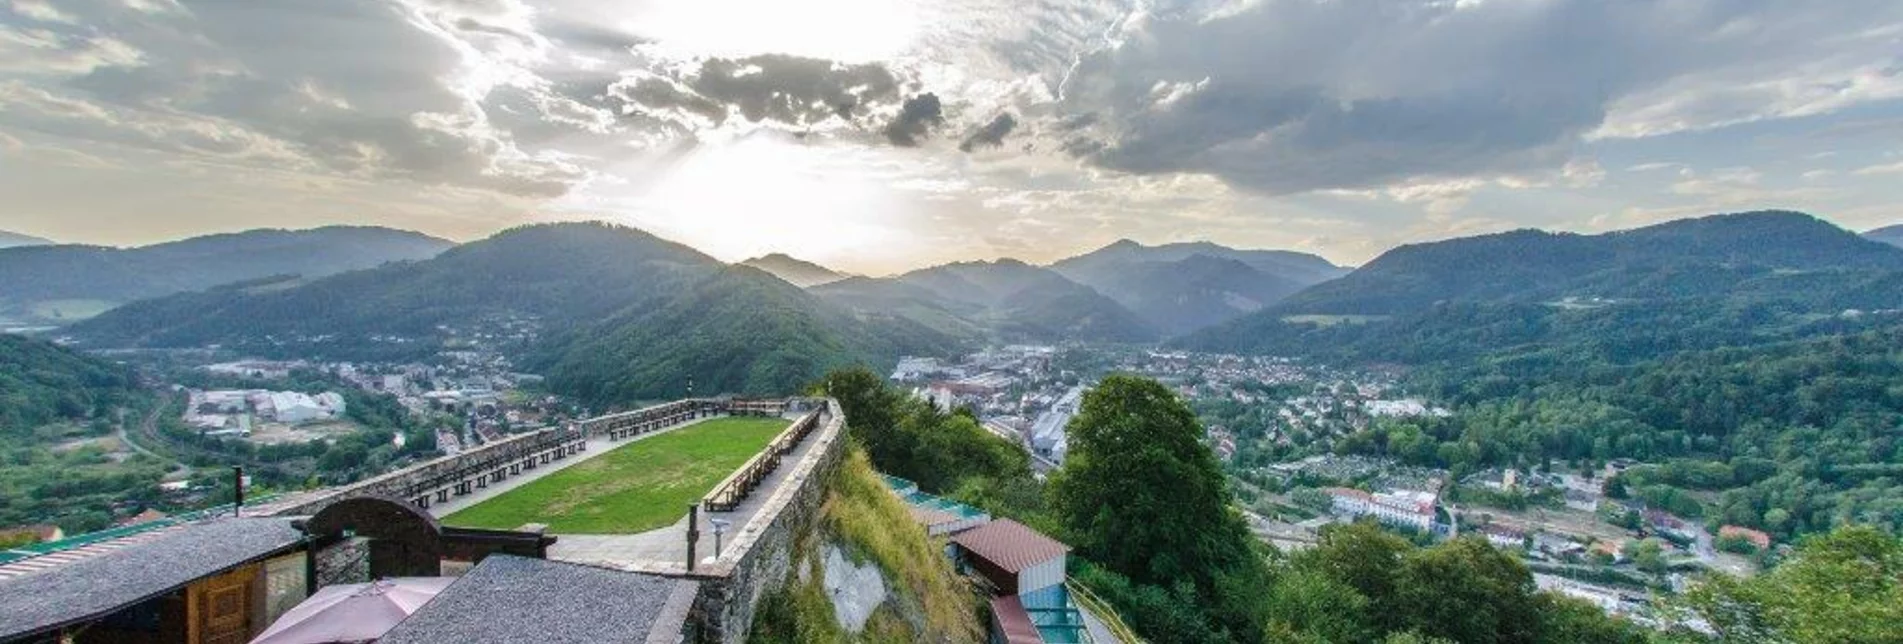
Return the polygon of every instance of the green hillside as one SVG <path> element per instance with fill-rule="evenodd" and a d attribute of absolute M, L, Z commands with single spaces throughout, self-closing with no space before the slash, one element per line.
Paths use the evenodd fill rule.
<path fill-rule="evenodd" d="M 690 377 L 697 392 L 772 394 L 797 390 L 832 368 L 855 363 L 888 363 L 907 353 L 938 354 L 956 350 L 955 339 L 903 319 L 862 320 L 760 270 L 735 265 L 706 278 L 674 297 L 648 305 L 634 305 L 603 320 L 553 337 L 532 366 L 545 371 L 552 387 L 596 404 L 624 403 L 685 395 Z"/>
<path fill-rule="evenodd" d="M 212 235 L 134 248 L 117 248 L 77 245 L 34 245 L 0 249 L 0 282 L 10 286 L 0 297 L 0 317 L 12 317 L 22 321 L 62 324 L 120 303 L 204 289 L 223 284 L 275 276 L 298 275 L 314 278 L 396 262 L 427 259 L 451 246 L 450 242 L 413 232 L 376 227 L 333 226 L 299 231 L 267 229 Z M 49 315 L 49 309 L 59 309 L 63 315 Z M 84 307 L 70 304 L 76 302 L 94 303 Z"/>

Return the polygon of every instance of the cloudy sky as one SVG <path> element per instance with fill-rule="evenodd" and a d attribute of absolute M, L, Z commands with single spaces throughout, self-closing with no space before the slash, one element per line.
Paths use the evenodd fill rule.
<path fill-rule="evenodd" d="M 1529 226 L 1594 232 L 1691 215 L 1771 207 L 1807 210 L 1859 231 L 1903 218 L 1903 3 L 1895 0 L 1212 0 L 0 0 L 0 228 L 82 243 L 134 244 L 213 231 L 371 222 L 468 240 L 523 222 L 600 218 L 638 226 L 731 260 L 776 249 L 853 270 L 879 274 L 948 260 L 1010 256 L 1043 262 L 1126 237 L 1149 243 L 1206 238 L 1235 246 L 1294 248 L 1357 264 L 1396 244 Z"/>

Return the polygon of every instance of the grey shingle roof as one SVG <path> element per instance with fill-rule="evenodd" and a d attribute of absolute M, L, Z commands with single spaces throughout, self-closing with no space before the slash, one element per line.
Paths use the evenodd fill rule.
<path fill-rule="evenodd" d="M 190 582 L 297 545 L 304 535 L 285 518 L 222 518 L 172 529 L 162 537 L 0 582 L 0 641 L 110 614 L 122 608 L 170 591 Z"/>
<path fill-rule="evenodd" d="M 652 630 L 678 635 L 696 582 L 573 564 L 496 554 L 488 557 L 379 640 L 380 644 L 509 642 L 566 643 L 647 642 Z"/>

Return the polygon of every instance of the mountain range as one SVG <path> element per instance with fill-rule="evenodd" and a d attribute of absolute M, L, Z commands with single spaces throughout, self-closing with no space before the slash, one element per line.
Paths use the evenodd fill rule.
<path fill-rule="evenodd" d="M 1172 343 L 1177 347 L 1202 350 L 1345 356 L 1414 362 L 1472 355 L 1502 348 L 1571 346 L 1613 358 L 1647 356 L 1673 349 L 1744 344 L 1820 331 L 1859 311 L 1903 309 L 1903 249 L 1872 241 L 1800 212 L 1764 211 L 1689 219 L 1595 236 L 1527 230 L 1397 247 L 1340 279 L 1319 284 L 1255 313 L 1186 335 Z"/>
<path fill-rule="evenodd" d="M 997 342 L 1045 342 L 1065 339 L 1102 342 L 1143 342 L 1156 340 L 1159 334 L 1130 311 L 1088 287 L 1069 280 L 1051 270 L 1008 259 L 986 262 L 961 262 L 917 270 L 889 278 L 858 278 L 818 287 L 814 293 L 863 315 L 891 314 L 949 334 Z"/>
<path fill-rule="evenodd" d="M 51 240 L 23 234 L 0 230 L 0 249 L 27 246 L 34 246 L 55 244 Z"/>
<path fill-rule="evenodd" d="M 851 276 L 814 263 L 794 258 L 782 253 L 774 253 L 745 260 L 739 264 L 762 270 L 798 287 L 805 288 L 839 281 Z"/>
<path fill-rule="evenodd" d="M 1157 342 L 1186 349 L 1398 361 L 1446 360 L 1504 348 L 1543 350 L 1565 347 L 1611 357 L 1652 355 L 1673 348 L 1725 346 L 1818 334 L 1889 318 L 1852 313 L 1903 309 L 1903 251 L 1797 212 L 1756 212 L 1691 219 L 1596 236 L 1526 230 L 1399 247 L 1352 271 L 1315 256 L 1285 251 L 1241 251 L 1203 243 L 1150 246 L 1124 241 L 1043 267 L 1006 259 L 947 264 L 882 278 L 852 276 L 779 254 L 728 265 L 688 247 L 629 228 L 593 223 L 526 225 L 430 257 L 315 278 L 270 276 L 135 302 L 66 329 L 89 346 L 176 347 L 218 345 L 253 354 L 378 358 L 425 355 L 478 340 L 496 346 L 563 389 L 599 403 L 682 394 L 690 375 L 707 390 L 761 392 L 798 387 L 832 366 L 852 362 L 884 363 L 906 353 L 945 355 L 997 342 Z"/>
<path fill-rule="evenodd" d="M 1009 259 L 986 262 L 962 262 L 920 269 L 890 278 L 856 278 L 827 283 L 813 289 L 816 294 L 864 314 L 898 315 L 954 336 L 993 341 L 1048 341 L 1053 338 L 1110 342 L 1143 342 L 1179 335 L 1257 310 L 1304 288 L 1348 272 L 1317 256 L 1289 251 L 1236 250 L 1209 243 L 1190 243 L 1147 246 L 1126 240 L 1043 267 Z"/>
<path fill-rule="evenodd" d="M 296 355 L 352 359 L 418 358 L 477 341 L 493 346 L 592 402 L 628 402 L 685 393 L 687 377 L 695 377 L 705 391 L 764 393 L 798 387 L 828 367 L 847 362 L 889 361 L 901 353 L 952 351 L 951 340 L 901 320 L 863 320 L 819 302 L 814 296 L 758 270 L 724 264 L 693 249 L 631 228 L 595 223 L 569 223 L 518 227 L 421 261 L 396 263 L 314 279 L 267 278 L 135 302 L 66 329 L 89 346 L 180 347 L 216 344 L 254 355 Z"/>
<path fill-rule="evenodd" d="M 1863 234 L 1865 238 L 1890 244 L 1896 246 L 1903 247 L 1903 224 L 1898 224 L 1868 231 Z"/>
<path fill-rule="evenodd" d="M 1129 240 L 1122 240 L 1098 250 L 1054 263 L 1050 269 L 1072 280 L 1095 289 L 1130 310 L 1167 337 L 1180 335 L 1262 309 L 1309 286 L 1345 275 L 1349 271 L 1312 254 L 1272 250 L 1236 250 L 1205 242 L 1145 246 Z"/>
<path fill-rule="evenodd" d="M 210 288 L 218 285 L 273 276 L 319 277 L 394 262 L 426 259 L 454 245 L 450 242 L 418 233 L 387 228 L 335 226 L 305 230 L 263 229 L 205 236 L 134 248 L 119 248 L 79 245 L 40 245 L 0 249 L 0 283 L 8 286 L 0 295 L 0 317 L 62 323 L 124 302 Z"/>

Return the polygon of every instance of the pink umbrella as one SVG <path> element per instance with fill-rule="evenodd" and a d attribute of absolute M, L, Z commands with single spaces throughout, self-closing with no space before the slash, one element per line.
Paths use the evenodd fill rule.
<path fill-rule="evenodd" d="M 365 584 L 336 585 L 323 588 L 284 614 L 249 644 L 326 644 L 374 641 L 432 599 L 456 579 L 448 577 L 413 577 L 387 579 Z"/>

